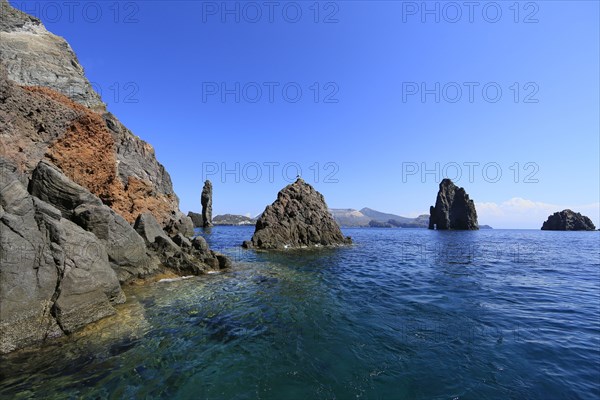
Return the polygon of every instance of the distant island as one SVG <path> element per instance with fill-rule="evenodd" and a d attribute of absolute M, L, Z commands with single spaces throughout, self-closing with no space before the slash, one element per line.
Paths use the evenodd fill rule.
<path fill-rule="evenodd" d="M 419 228 L 424 229 L 428 228 L 429 220 L 429 214 L 420 215 L 416 218 L 404 217 L 394 214 L 381 212 L 370 208 L 365 207 L 360 210 L 352 209 L 328 209 L 340 227 L 345 228 L 367 227 L 386 228 Z M 214 226 L 240 226 L 255 225 L 260 215 L 254 217 L 232 214 L 217 215 L 213 219 Z M 479 229 L 493 229 L 490 225 L 479 225 Z M 191 212 L 188 214 L 193 218 L 201 215 Z M 202 227 L 201 218 L 198 224 L 195 223 L 196 227 Z"/>

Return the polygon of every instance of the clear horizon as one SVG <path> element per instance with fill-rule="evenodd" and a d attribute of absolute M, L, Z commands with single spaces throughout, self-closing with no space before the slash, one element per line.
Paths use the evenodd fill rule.
<path fill-rule="evenodd" d="M 183 212 L 199 211 L 203 181 L 210 178 L 214 185 L 213 214 L 258 215 L 298 173 L 324 195 L 330 208 L 369 208 L 408 217 L 427 214 L 437 195 L 438 183 L 444 177 L 453 178 L 475 201 L 480 223 L 497 228 L 539 229 L 550 214 L 568 208 L 588 216 L 600 227 L 600 77 L 599 2 L 574 1 L 502 3 L 483 2 L 473 9 L 451 2 L 431 2 L 426 10 L 420 2 L 284 2 L 270 10 L 261 3 L 169 1 L 99 2 L 9 1 L 12 5 L 41 19 L 49 31 L 67 39 L 108 107 L 127 127 L 154 147 L 158 158 L 170 174 Z"/>

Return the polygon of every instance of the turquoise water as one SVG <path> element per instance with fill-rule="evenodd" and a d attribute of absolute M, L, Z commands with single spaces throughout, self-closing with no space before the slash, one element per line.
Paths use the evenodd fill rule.
<path fill-rule="evenodd" d="M 507 230 L 453 232 L 401 229 L 348 229 L 343 232 L 353 237 L 356 244 L 348 248 L 268 254 L 242 250 L 237 245 L 251 236 L 253 227 L 216 227 L 206 236 L 212 247 L 227 253 L 236 261 L 233 271 L 175 282 L 127 288 L 128 303 L 119 308 L 119 314 L 74 337 L 0 359 L 0 398 L 62 398 L 275 399 L 600 399 L 600 232 L 555 232 Z"/>

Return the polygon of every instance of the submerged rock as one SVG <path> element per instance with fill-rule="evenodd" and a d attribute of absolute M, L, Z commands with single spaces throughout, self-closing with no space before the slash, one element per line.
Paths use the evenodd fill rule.
<path fill-rule="evenodd" d="M 440 183 L 435 206 L 430 207 L 429 229 L 448 230 L 479 230 L 476 209 L 473 201 L 469 199 L 469 196 L 462 187 L 458 187 L 449 179 L 443 179 Z"/>
<path fill-rule="evenodd" d="M 267 207 L 256 223 L 255 233 L 250 241 L 244 242 L 243 246 L 247 248 L 272 249 L 298 248 L 316 246 L 327 246 L 351 244 L 351 238 L 343 236 L 342 232 L 330 213 L 323 196 L 299 177 L 296 182 L 287 186 L 279 192 L 277 200 Z"/>
<path fill-rule="evenodd" d="M 558 212 L 553 213 L 555 214 L 549 216 L 547 220 L 543 224 L 541 230 L 550 230 L 573 231 L 592 231 L 596 229 L 590 218 L 579 213 L 577 213 L 569 209 Z"/>
<path fill-rule="evenodd" d="M 203 227 L 208 227 L 213 226 L 212 219 L 212 184 L 210 180 L 206 180 L 202 191 L 201 198 L 202 209 Z"/>

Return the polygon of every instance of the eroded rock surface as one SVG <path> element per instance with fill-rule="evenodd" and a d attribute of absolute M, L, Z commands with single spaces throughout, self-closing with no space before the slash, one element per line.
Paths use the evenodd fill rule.
<path fill-rule="evenodd" d="M 213 226 L 212 219 L 212 195 L 213 191 L 212 184 L 210 180 L 206 180 L 202 191 L 201 198 L 202 210 L 203 226 L 208 227 Z"/>
<path fill-rule="evenodd" d="M 61 211 L 50 204 L 30 195 L 15 174 L 17 168 L 0 156 L 0 353 L 4 353 L 71 332 L 89 323 L 114 313 L 113 305 L 125 300 L 115 272 L 111 267 L 105 247 L 97 237 L 63 217 Z"/>
<path fill-rule="evenodd" d="M 462 187 L 458 187 L 449 179 L 443 179 L 440 183 L 435 206 L 430 207 L 429 229 L 448 230 L 479 230 L 478 224 L 477 215 L 474 203 Z"/>
<path fill-rule="evenodd" d="M 250 241 L 244 242 L 243 246 L 247 248 L 266 249 L 278 249 L 323 246 L 331 246 L 351 244 L 351 238 L 343 236 L 342 232 L 330 213 L 323 196 L 299 177 L 296 182 L 287 186 L 278 193 L 277 200 L 267 207 L 256 223 L 255 233 Z"/>
<path fill-rule="evenodd" d="M 580 231 L 596 230 L 596 228 L 589 217 L 585 216 L 580 213 L 577 213 L 569 209 L 558 212 L 553 213 L 555 214 L 549 216 L 547 220 L 543 224 L 541 230 Z"/>

